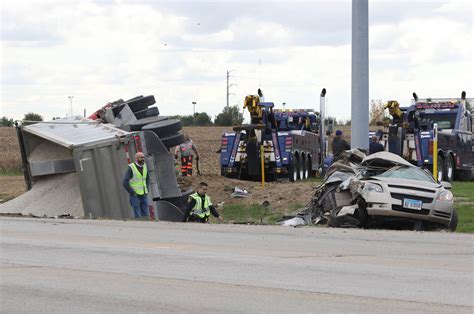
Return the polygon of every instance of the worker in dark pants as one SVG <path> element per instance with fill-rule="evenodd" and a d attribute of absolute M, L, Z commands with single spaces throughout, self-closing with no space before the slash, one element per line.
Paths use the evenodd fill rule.
<path fill-rule="evenodd" d="M 191 194 L 186 205 L 184 209 L 184 213 L 183 222 L 196 222 L 207 223 L 209 220 L 210 214 L 222 221 L 223 219 L 212 204 L 209 196 L 207 195 L 208 187 L 207 183 L 202 182 L 198 185 L 197 192 Z"/>
<path fill-rule="evenodd" d="M 193 151 L 196 156 L 196 161 L 199 162 L 199 155 L 197 151 L 196 147 L 192 141 L 187 134 L 184 134 L 185 138 L 185 142 L 175 148 L 175 158 L 178 159 L 178 154 L 181 153 L 181 172 L 182 176 L 192 176 L 193 162 Z"/>
<path fill-rule="evenodd" d="M 379 139 L 377 135 L 373 135 L 371 139 L 371 143 L 369 145 L 369 155 L 374 154 L 374 153 L 384 151 L 384 146 L 378 142 Z"/>
<path fill-rule="evenodd" d="M 129 194 L 130 199 L 130 203 L 133 209 L 135 219 L 144 219 L 148 218 L 149 214 L 148 201 L 147 197 L 149 184 L 149 179 L 147 171 L 147 166 L 145 162 L 145 155 L 141 152 L 135 153 L 135 162 L 128 165 L 126 172 L 123 179 L 123 186 Z"/>
<path fill-rule="evenodd" d="M 335 135 L 336 135 L 331 144 L 332 148 L 333 156 L 335 157 L 340 153 L 346 150 L 348 150 L 350 149 L 350 145 L 342 138 L 342 134 L 343 134 L 341 130 L 337 130 Z"/>

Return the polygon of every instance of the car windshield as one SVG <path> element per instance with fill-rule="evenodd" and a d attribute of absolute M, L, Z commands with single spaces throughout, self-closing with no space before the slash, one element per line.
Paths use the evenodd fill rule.
<path fill-rule="evenodd" d="M 435 183 L 434 179 L 422 169 L 415 167 L 409 167 L 401 166 L 392 168 L 385 172 L 377 175 L 377 177 L 384 178 L 392 178 L 405 179 L 421 181 Z"/>

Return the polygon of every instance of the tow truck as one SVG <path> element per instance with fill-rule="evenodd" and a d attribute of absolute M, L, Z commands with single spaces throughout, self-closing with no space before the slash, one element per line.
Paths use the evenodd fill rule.
<path fill-rule="evenodd" d="M 417 93 L 413 93 L 412 105 L 401 109 L 397 101 L 388 101 L 384 108 L 389 109 L 392 119 L 387 132 L 378 132 L 381 143 L 385 145 L 385 150 L 399 155 L 413 164 L 431 170 L 433 169 L 434 154 L 437 154 L 437 176 L 439 181 L 451 181 L 455 178 L 461 180 L 472 180 L 474 176 L 474 148 L 472 115 L 468 108 L 468 104 L 474 104 L 473 99 L 466 99 L 466 93 L 462 91 L 461 98 L 418 99 Z M 437 147 L 436 152 L 434 142 L 437 136 Z M 372 131 L 371 135 L 377 133 Z"/>
<path fill-rule="evenodd" d="M 319 168 L 325 139 L 322 135 L 320 114 L 311 109 L 282 110 L 274 109 L 274 102 L 264 102 L 263 94 L 259 88 L 258 95 L 248 95 L 244 101 L 244 108 L 250 112 L 250 124 L 245 124 L 233 127 L 233 132 L 226 132 L 222 134 L 221 141 L 220 157 L 221 175 L 227 177 L 245 180 L 258 180 L 263 178 L 267 181 L 277 180 L 282 181 L 293 181 L 309 179 Z M 325 89 L 321 96 L 323 102 L 325 95 Z"/>

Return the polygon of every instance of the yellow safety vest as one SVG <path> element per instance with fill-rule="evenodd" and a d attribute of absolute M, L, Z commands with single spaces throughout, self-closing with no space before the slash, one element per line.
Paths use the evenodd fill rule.
<path fill-rule="evenodd" d="M 130 186 L 134 191 L 136 194 L 140 196 L 148 193 L 147 187 L 146 185 L 147 171 L 147 167 L 144 163 L 142 173 L 140 173 L 135 163 L 129 164 L 129 166 L 131 169 L 133 175 L 129 182 Z"/>
<path fill-rule="evenodd" d="M 207 219 L 210 215 L 210 211 L 209 206 L 213 205 L 212 204 L 209 196 L 205 195 L 204 205 L 203 203 L 202 205 L 202 199 L 200 195 L 196 192 L 189 196 L 195 200 L 195 204 L 192 210 L 192 214 L 200 218 L 202 218 Z"/>

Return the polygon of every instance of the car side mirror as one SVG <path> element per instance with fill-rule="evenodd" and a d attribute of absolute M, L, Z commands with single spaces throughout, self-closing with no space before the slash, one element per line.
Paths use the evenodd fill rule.
<path fill-rule="evenodd" d="M 441 181 L 440 183 L 442 187 L 448 190 L 451 190 L 452 188 L 452 184 L 446 181 Z"/>

